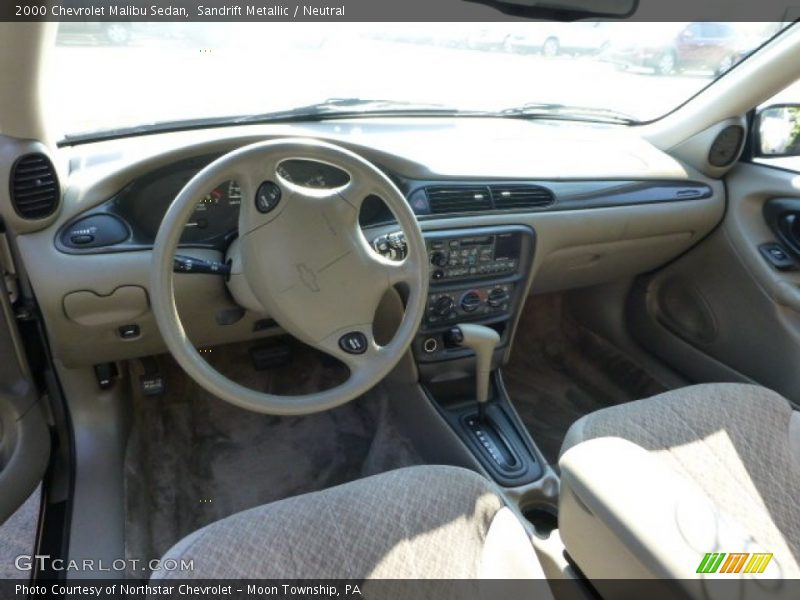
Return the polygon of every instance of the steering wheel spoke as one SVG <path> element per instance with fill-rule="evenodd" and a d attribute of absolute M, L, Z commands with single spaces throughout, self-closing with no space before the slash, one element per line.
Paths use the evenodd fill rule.
<path fill-rule="evenodd" d="M 381 276 L 386 278 L 388 286 L 393 286 L 399 284 L 409 284 L 414 278 L 419 265 L 412 257 L 408 256 L 399 261 L 390 259 L 380 255 L 370 249 L 370 254 L 369 261 L 377 276 Z"/>
<path fill-rule="evenodd" d="M 358 172 L 352 174 L 351 179 L 344 187 L 338 190 L 338 194 L 349 204 L 358 211 L 366 198 L 371 195 L 381 195 L 381 188 L 372 181 L 360 176 Z"/>

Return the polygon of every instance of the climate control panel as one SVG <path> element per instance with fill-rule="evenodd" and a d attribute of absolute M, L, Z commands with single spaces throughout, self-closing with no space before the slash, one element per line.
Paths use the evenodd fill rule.
<path fill-rule="evenodd" d="M 460 290 L 433 291 L 429 295 L 426 316 L 424 322 L 428 327 L 435 327 L 460 321 L 473 320 L 483 317 L 499 315 L 508 311 L 514 288 L 514 283 L 505 283 L 496 285 L 478 286 Z"/>
<path fill-rule="evenodd" d="M 432 230 L 424 231 L 429 275 L 429 287 L 426 310 L 419 332 L 412 345 L 418 363 L 431 363 L 470 356 L 472 351 L 450 341 L 448 335 L 454 325 L 461 323 L 479 323 L 494 328 L 500 335 L 499 351 L 509 343 L 513 324 L 524 300 L 535 248 L 535 231 L 519 224 L 458 229 Z M 407 245 L 402 232 L 394 231 L 380 235 L 371 241 L 376 252 L 391 260 L 402 260 L 407 254 Z"/>

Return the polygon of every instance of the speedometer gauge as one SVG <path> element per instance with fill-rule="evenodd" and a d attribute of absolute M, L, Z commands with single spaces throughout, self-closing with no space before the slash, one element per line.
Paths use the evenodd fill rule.
<path fill-rule="evenodd" d="M 277 168 L 278 175 L 286 181 L 299 186 L 315 189 L 332 189 L 342 187 L 350 181 L 350 177 L 347 172 L 326 163 L 311 160 L 299 159 L 288 159 L 281 162 Z"/>

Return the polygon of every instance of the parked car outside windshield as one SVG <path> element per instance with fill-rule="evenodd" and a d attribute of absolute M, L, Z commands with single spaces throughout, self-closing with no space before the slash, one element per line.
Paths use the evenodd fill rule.
<path fill-rule="evenodd" d="M 690 23 L 642 23 L 633 36 L 620 36 L 612 41 L 605 58 L 621 68 L 639 68 L 648 69 L 660 75 L 669 75 L 689 71 L 701 71 L 721 75 L 743 59 L 760 44 L 760 24 L 750 24 L 707 22 Z"/>
<path fill-rule="evenodd" d="M 495 113 L 530 104 L 567 107 L 559 110 L 559 118 L 569 117 L 573 106 L 582 119 L 612 114 L 631 122 L 652 120 L 674 109 L 744 58 L 784 26 L 777 23 L 732 24 L 712 23 L 615 23 L 593 22 L 552 23 L 524 22 L 486 23 L 343 23 L 333 28 L 314 23 L 166 23 L 132 24 L 123 43 L 109 24 L 61 24 L 51 62 L 52 80 L 50 99 L 60 120 L 58 128 L 64 136 L 131 128 L 146 129 L 169 123 L 263 115 L 341 98 L 351 110 L 361 100 L 380 100 L 360 108 L 366 112 L 392 103 L 454 111 Z"/>

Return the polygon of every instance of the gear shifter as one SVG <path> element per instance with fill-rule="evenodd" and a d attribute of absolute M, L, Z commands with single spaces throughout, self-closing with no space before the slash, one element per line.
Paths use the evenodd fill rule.
<path fill-rule="evenodd" d="M 485 326 L 473 324 L 461 324 L 452 328 L 449 333 L 450 340 L 457 345 L 468 347 L 474 351 L 476 356 L 476 397 L 478 405 L 478 419 L 485 420 L 485 410 L 489 397 L 489 387 L 493 353 L 500 340 L 499 334 L 494 330 Z"/>

